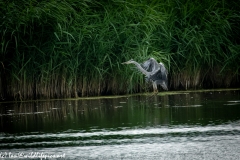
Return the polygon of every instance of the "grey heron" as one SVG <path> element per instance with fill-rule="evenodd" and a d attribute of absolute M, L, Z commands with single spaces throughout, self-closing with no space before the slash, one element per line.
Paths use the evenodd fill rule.
<path fill-rule="evenodd" d="M 153 58 L 149 58 L 148 60 L 141 64 L 140 64 L 132 59 L 126 62 L 121 63 L 124 64 L 135 64 L 138 70 L 146 76 L 146 81 L 148 81 L 152 82 L 153 86 L 153 88 L 154 92 L 158 92 L 157 86 L 159 83 L 164 90 L 168 90 L 167 83 L 168 85 L 168 76 L 167 78 L 168 72 L 163 63 L 159 63 Z"/>

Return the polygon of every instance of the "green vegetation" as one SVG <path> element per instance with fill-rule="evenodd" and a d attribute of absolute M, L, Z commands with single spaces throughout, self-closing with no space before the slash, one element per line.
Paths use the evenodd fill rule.
<path fill-rule="evenodd" d="M 240 8 L 238 1 L 216 0 L 205 0 L 200 3 L 196 0 L 173 0 L 165 1 L 161 0 L 145 1 L 133 0 L 129 1 L 117 0 L 99 1 L 85 0 L 64 0 L 60 1 L 54 0 L 49 1 L 45 0 L 40 1 L 32 0 L 12 0 L 4 1 L 0 0 L 1 21 L 0 26 L 0 93 L 1 99 L 12 97 L 16 99 L 51 98 L 59 98 L 111 94 L 120 94 L 142 92 L 148 90 L 148 85 L 145 85 L 144 77 L 132 71 L 130 67 L 121 65 L 121 63 L 133 58 L 140 63 L 151 56 L 164 63 L 170 72 L 170 89 L 178 89 L 239 86 L 240 56 Z"/>

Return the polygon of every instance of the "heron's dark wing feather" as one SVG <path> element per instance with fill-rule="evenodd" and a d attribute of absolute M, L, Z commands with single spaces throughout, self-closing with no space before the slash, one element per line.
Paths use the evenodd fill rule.
<path fill-rule="evenodd" d="M 156 71 L 149 77 L 152 81 L 161 80 L 162 78 L 162 74 L 160 69 Z"/>
<path fill-rule="evenodd" d="M 168 73 L 166 69 L 163 64 L 160 64 L 160 68 L 151 75 L 149 79 L 151 79 L 151 80 L 156 82 L 156 83 L 161 85 L 164 90 L 168 90 L 167 83 L 168 85 L 168 80 L 167 75 Z"/>

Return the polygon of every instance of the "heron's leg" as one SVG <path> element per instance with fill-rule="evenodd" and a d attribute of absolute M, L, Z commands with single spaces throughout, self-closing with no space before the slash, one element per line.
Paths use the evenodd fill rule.
<path fill-rule="evenodd" d="M 147 101 L 151 99 L 155 96 L 157 96 L 158 91 L 157 87 L 157 83 L 156 82 L 152 82 L 153 86 L 153 90 L 154 90 L 152 94 L 148 97 L 146 101 Z"/>
<path fill-rule="evenodd" d="M 153 87 L 154 93 L 158 93 L 157 84 L 156 82 L 153 82 Z"/>

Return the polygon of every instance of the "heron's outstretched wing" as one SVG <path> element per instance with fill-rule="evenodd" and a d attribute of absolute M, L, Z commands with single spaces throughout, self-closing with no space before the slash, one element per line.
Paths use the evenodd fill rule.
<path fill-rule="evenodd" d="M 159 63 L 161 72 L 162 79 L 167 82 L 168 80 L 168 72 L 163 63 Z"/>
<path fill-rule="evenodd" d="M 162 73 L 161 69 L 159 69 L 155 74 L 151 75 L 149 79 L 157 84 L 161 85 L 164 90 L 168 90 L 167 84 L 167 80 L 165 74 Z"/>
<path fill-rule="evenodd" d="M 168 90 L 167 84 L 168 86 L 168 81 L 167 74 L 168 74 L 167 70 L 163 64 L 162 63 L 158 64 L 160 65 L 160 68 L 156 71 L 151 74 L 149 78 L 151 80 L 156 82 L 156 84 L 160 84 L 164 90 Z"/>
<path fill-rule="evenodd" d="M 141 64 L 142 68 L 149 72 L 152 72 L 151 59 L 149 59 Z"/>
<path fill-rule="evenodd" d="M 154 81 L 153 78 L 154 80 L 156 75 L 155 75 L 157 73 L 160 68 L 160 66 L 158 62 L 153 58 L 149 58 L 149 59 L 141 64 L 142 68 L 146 70 L 146 71 L 150 73 L 150 75 L 154 75 L 152 78 L 148 77 L 145 78 L 146 82 Z"/>

